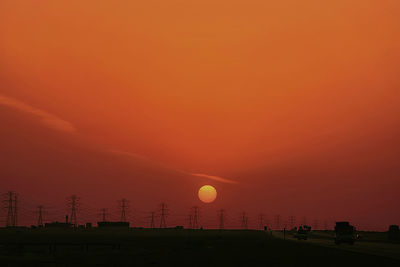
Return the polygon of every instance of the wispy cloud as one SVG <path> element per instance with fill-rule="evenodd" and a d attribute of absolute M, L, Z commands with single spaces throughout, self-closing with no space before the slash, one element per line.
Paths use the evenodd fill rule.
<path fill-rule="evenodd" d="M 143 160 L 148 160 L 148 158 L 142 155 L 135 153 L 129 152 L 118 150 L 117 150 L 112 149 L 108 151 L 114 154 L 124 155 L 127 156 Z"/>
<path fill-rule="evenodd" d="M 34 107 L 24 103 L 20 101 L 0 94 L 0 105 L 6 106 L 17 110 L 21 112 L 27 113 L 38 117 L 43 124 L 48 127 L 57 130 L 70 133 L 75 133 L 77 128 L 71 123 L 62 119 L 57 116 L 40 109 Z"/>
<path fill-rule="evenodd" d="M 218 176 L 204 174 L 198 173 L 190 173 L 190 175 L 194 176 L 201 177 L 217 181 L 225 183 L 236 184 L 238 184 L 238 182 L 230 179 L 225 178 Z"/>
<path fill-rule="evenodd" d="M 172 171 L 180 173 L 185 175 L 199 177 L 209 179 L 220 182 L 224 183 L 235 184 L 239 184 L 236 181 L 218 176 L 210 175 L 199 173 L 192 173 L 177 169 L 172 168 L 164 164 L 160 163 L 156 163 L 152 161 L 151 162 L 151 163 L 161 167 L 161 168 L 168 169 Z M 109 152 L 130 157 L 137 159 L 149 161 L 150 163 L 150 159 L 142 155 L 135 153 L 118 150 L 112 150 L 109 150 Z"/>

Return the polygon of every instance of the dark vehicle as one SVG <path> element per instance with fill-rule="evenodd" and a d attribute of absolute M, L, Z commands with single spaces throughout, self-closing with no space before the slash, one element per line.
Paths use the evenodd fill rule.
<path fill-rule="evenodd" d="M 388 236 L 389 240 L 391 240 L 395 241 L 400 240 L 400 230 L 398 225 L 390 225 L 389 227 Z"/>
<path fill-rule="evenodd" d="M 335 244 L 347 243 L 352 245 L 355 241 L 355 231 L 354 226 L 350 225 L 349 222 L 336 222 L 335 231 Z"/>
<path fill-rule="evenodd" d="M 294 237 L 298 239 L 299 240 L 307 240 L 308 236 L 307 233 L 309 232 L 301 226 L 300 226 L 297 231 L 296 233 L 295 231 Z"/>

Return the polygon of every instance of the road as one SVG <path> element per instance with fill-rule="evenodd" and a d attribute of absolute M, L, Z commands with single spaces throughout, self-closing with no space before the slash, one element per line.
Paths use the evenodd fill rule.
<path fill-rule="evenodd" d="M 294 238 L 292 234 L 286 233 L 285 239 L 295 242 L 307 242 L 318 245 L 332 248 L 365 254 L 381 256 L 396 259 L 400 259 L 400 244 L 380 242 L 360 241 L 356 241 L 354 245 L 346 244 L 335 245 L 333 239 L 326 235 L 310 235 L 307 240 L 298 240 Z M 283 239 L 283 233 L 279 231 L 274 231 L 273 236 Z"/>

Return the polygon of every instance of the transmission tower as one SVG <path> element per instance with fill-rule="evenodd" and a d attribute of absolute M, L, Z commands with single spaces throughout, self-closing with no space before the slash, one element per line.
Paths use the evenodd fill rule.
<path fill-rule="evenodd" d="M 126 210 L 128 206 L 127 205 L 127 200 L 123 198 L 120 202 L 121 203 L 120 208 L 121 206 L 121 220 L 122 222 L 126 222 Z"/>
<path fill-rule="evenodd" d="M 167 207 L 165 203 L 161 203 L 161 208 L 160 212 L 161 212 L 160 224 L 160 228 L 165 228 L 167 227 L 166 224 L 167 211 Z"/>
<path fill-rule="evenodd" d="M 193 229 L 193 221 L 192 218 L 193 220 L 193 215 L 191 214 L 189 214 L 188 219 L 188 229 Z"/>
<path fill-rule="evenodd" d="M 155 227 L 155 212 L 151 212 L 151 219 L 150 228 L 154 229 Z"/>
<path fill-rule="evenodd" d="M 225 216 L 225 212 L 222 208 L 218 213 L 219 213 L 219 228 L 220 230 L 224 229 L 224 222 Z"/>
<path fill-rule="evenodd" d="M 14 203 L 13 199 L 14 192 L 10 191 L 6 193 L 7 199 L 4 200 L 5 204 L 6 202 L 6 209 L 8 210 L 7 214 L 6 227 L 13 226 L 14 218 L 14 212 L 13 203 Z"/>
<path fill-rule="evenodd" d="M 43 226 L 43 206 L 38 206 L 38 221 L 37 225 L 40 227 L 41 226 Z"/>
<path fill-rule="evenodd" d="M 100 213 L 102 220 L 102 222 L 106 222 L 107 220 L 106 221 L 107 209 L 106 208 L 102 208 L 101 211 L 101 215 Z"/>
<path fill-rule="evenodd" d="M 295 227 L 296 221 L 296 217 L 294 216 L 290 216 L 289 219 L 289 223 L 290 229 L 293 229 Z"/>
<path fill-rule="evenodd" d="M 262 213 L 258 215 L 258 227 L 259 229 L 263 229 L 264 227 L 264 213 L 263 215 Z"/>
<path fill-rule="evenodd" d="M 68 205 L 70 208 L 71 215 L 70 218 L 71 224 L 76 227 L 77 225 L 77 208 L 78 208 L 80 204 L 79 202 L 80 198 L 75 195 L 72 195 L 72 196 L 68 198 Z"/>
<path fill-rule="evenodd" d="M 315 219 L 313 223 L 313 227 L 315 231 L 316 230 L 319 228 L 319 223 L 317 219 Z"/>
<path fill-rule="evenodd" d="M 326 219 L 324 222 L 324 229 L 325 231 L 328 230 L 328 222 Z"/>
<path fill-rule="evenodd" d="M 242 229 L 247 229 L 247 216 L 245 212 L 242 212 L 241 217 L 241 225 Z"/>
<path fill-rule="evenodd" d="M 199 213 L 199 209 L 196 205 L 194 208 L 193 206 L 193 215 L 192 228 L 197 229 L 198 229 L 198 221 Z"/>
<path fill-rule="evenodd" d="M 305 215 L 303 218 L 302 224 L 304 225 L 307 225 L 307 219 Z"/>
<path fill-rule="evenodd" d="M 17 195 L 18 194 L 14 193 L 14 207 L 13 205 L 14 210 L 13 225 L 13 226 L 17 226 L 18 224 L 18 217 L 17 202 Z"/>
<path fill-rule="evenodd" d="M 279 215 L 275 215 L 275 226 L 277 230 L 279 230 L 281 226 L 280 215 L 278 214 Z"/>

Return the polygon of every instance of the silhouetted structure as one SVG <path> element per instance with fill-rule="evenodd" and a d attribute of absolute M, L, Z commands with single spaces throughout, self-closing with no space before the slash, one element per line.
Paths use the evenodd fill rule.
<path fill-rule="evenodd" d="M 222 208 L 218 213 L 219 213 L 219 228 L 220 230 L 224 229 L 224 222 L 225 216 L 225 212 Z"/>
<path fill-rule="evenodd" d="M 106 208 L 102 208 L 101 211 L 101 215 L 103 223 L 104 222 L 106 221 L 107 209 Z"/>
<path fill-rule="evenodd" d="M 313 224 L 312 226 L 314 230 L 318 230 L 319 228 L 319 223 L 318 219 L 314 219 Z"/>
<path fill-rule="evenodd" d="M 101 221 L 103 222 L 98 222 L 98 228 L 108 228 L 106 229 L 113 228 L 122 228 L 129 229 L 130 223 L 128 222 L 115 222 Z"/>
<path fill-rule="evenodd" d="M 126 222 L 126 210 L 128 206 L 127 205 L 127 201 L 124 197 L 120 202 L 121 212 L 121 220 L 122 222 Z"/>
<path fill-rule="evenodd" d="M 196 205 L 194 208 L 193 206 L 193 215 L 192 228 L 197 229 L 198 229 L 198 221 L 199 213 L 199 209 Z"/>
<path fill-rule="evenodd" d="M 262 229 L 261 230 L 264 228 L 264 216 L 261 212 L 258 216 L 258 229 Z"/>
<path fill-rule="evenodd" d="M 13 196 L 14 192 L 10 191 L 8 192 L 7 193 L 7 200 L 4 201 L 8 204 L 7 205 L 6 207 L 8 211 L 7 214 L 6 227 L 14 226 L 13 224 L 14 220 L 14 216 L 13 201 Z"/>
<path fill-rule="evenodd" d="M 244 212 L 242 212 L 241 217 L 241 228 L 243 229 L 247 229 L 247 223 L 248 219 L 246 213 Z"/>
<path fill-rule="evenodd" d="M 154 229 L 155 227 L 155 212 L 151 212 L 151 219 L 150 228 Z"/>
<path fill-rule="evenodd" d="M 289 221 L 288 222 L 290 229 L 293 229 L 295 227 L 296 221 L 296 217 L 292 215 L 292 216 L 289 217 Z"/>
<path fill-rule="evenodd" d="M 76 195 L 72 195 L 72 196 L 68 198 L 68 206 L 70 207 L 71 211 L 70 221 L 72 225 L 77 226 L 77 209 L 79 206 L 80 205 L 79 200 L 80 200 Z"/>
<path fill-rule="evenodd" d="M 41 226 L 43 226 L 43 215 L 42 217 L 43 210 L 43 206 L 38 206 L 38 221 L 37 225 L 40 227 Z"/>
<path fill-rule="evenodd" d="M 188 229 L 193 229 L 193 220 L 192 219 L 193 215 L 191 214 L 189 214 L 188 219 Z"/>
<path fill-rule="evenodd" d="M 395 240 L 397 240 L 395 241 L 400 240 L 400 230 L 398 225 L 390 225 L 389 227 L 388 236 L 389 240 L 393 240 L 393 241 Z"/>
<path fill-rule="evenodd" d="M 17 195 L 18 194 L 14 193 L 14 207 L 13 205 L 14 210 L 13 225 L 14 227 L 18 226 L 18 216 L 17 201 Z"/>
<path fill-rule="evenodd" d="M 60 222 L 57 222 L 45 223 L 45 228 L 60 228 L 65 229 L 72 228 L 73 226 L 70 222 L 69 224 L 68 215 L 66 215 L 65 220 L 65 222 L 64 223 Z"/>
<path fill-rule="evenodd" d="M 161 208 L 160 213 L 161 211 L 160 222 L 160 228 L 167 228 L 166 221 L 167 211 L 167 207 L 165 203 L 161 203 Z"/>
<path fill-rule="evenodd" d="M 278 214 L 279 215 L 275 215 L 275 225 L 276 229 L 280 229 L 281 227 L 280 215 Z"/>
<path fill-rule="evenodd" d="M 336 244 L 345 243 L 354 244 L 355 239 L 354 232 L 355 230 L 353 226 L 348 223 L 350 222 L 336 222 L 335 231 L 335 242 Z"/>

